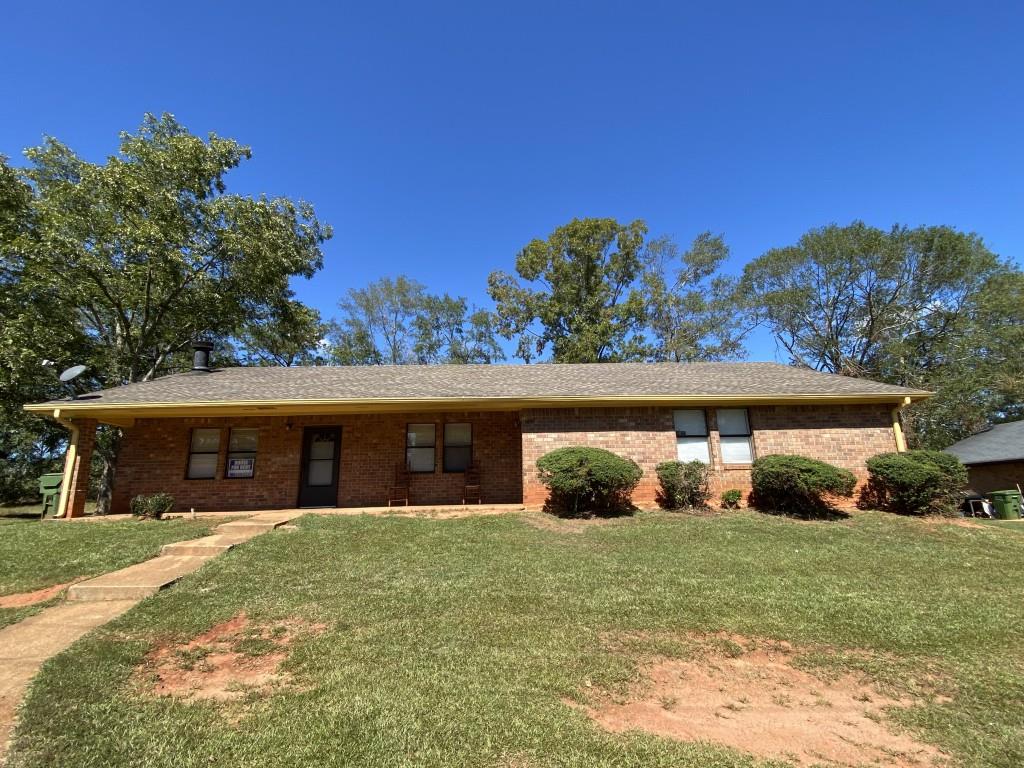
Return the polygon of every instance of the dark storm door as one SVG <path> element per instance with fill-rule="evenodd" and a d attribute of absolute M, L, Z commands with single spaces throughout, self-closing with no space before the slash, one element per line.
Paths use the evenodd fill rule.
<path fill-rule="evenodd" d="M 299 507 L 320 507 L 337 506 L 338 477 L 341 437 L 341 427 L 305 427 L 303 434 L 303 445 L 299 500 Z"/>

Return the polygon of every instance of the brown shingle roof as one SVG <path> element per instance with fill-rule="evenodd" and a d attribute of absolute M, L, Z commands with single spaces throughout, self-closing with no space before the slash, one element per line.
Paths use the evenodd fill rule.
<path fill-rule="evenodd" d="M 93 393 L 72 401 L 57 401 L 30 407 L 33 411 L 55 406 L 72 410 L 152 404 L 218 404 L 263 401 L 297 403 L 306 401 L 455 400 L 496 400 L 590 399 L 717 398 L 847 398 L 897 401 L 906 395 L 918 399 L 928 395 L 923 391 L 765 362 L 743 363 L 616 363 L 590 364 L 478 365 L 311 367 L 242 367 L 177 374 Z"/>

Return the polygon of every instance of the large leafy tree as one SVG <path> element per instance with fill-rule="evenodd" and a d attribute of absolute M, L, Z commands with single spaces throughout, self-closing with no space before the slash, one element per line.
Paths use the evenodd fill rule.
<path fill-rule="evenodd" d="M 528 362 L 549 355 L 554 362 L 588 362 L 642 360 L 646 359 L 680 361 L 718 359 L 740 354 L 736 308 L 731 299 L 731 282 L 718 272 L 729 254 L 723 239 L 705 232 L 684 253 L 669 238 L 651 238 L 642 219 L 624 225 L 611 218 L 578 218 L 556 229 L 548 238 L 532 240 L 516 257 L 516 276 L 498 270 L 489 276 L 489 292 L 496 305 L 499 332 L 506 338 L 517 340 L 517 356 Z"/>
<path fill-rule="evenodd" d="M 808 232 L 794 245 L 769 251 L 746 266 L 739 290 L 755 320 L 765 323 L 796 364 L 826 371 L 937 390 L 935 399 L 907 411 L 908 430 L 916 444 L 939 447 L 1010 414 L 1024 371 L 1015 353 L 1020 344 L 1021 306 L 1008 299 L 1020 281 L 1020 272 L 987 249 L 980 237 L 943 226 L 911 228 L 897 226 L 885 231 L 856 222 L 846 227 L 832 225 Z"/>
<path fill-rule="evenodd" d="M 645 303 L 640 283 L 644 268 L 647 227 L 640 219 L 624 225 L 613 219 L 583 218 L 558 227 L 546 240 L 534 239 L 516 257 L 517 277 L 498 270 L 489 276 L 489 294 L 496 304 L 499 331 L 508 339 L 517 339 L 517 356 L 528 362 L 549 352 L 555 362 L 589 362 L 642 359 L 645 355 L 644 321 Z"/>
<path fill-rule="evenodd" d="M 343 316 L 333 324 L 331 354 L 334 362 L 344 365 L 372 364 L 489 363 L 503 359 L 503 353 L 496 339 L 492 315 L 486 311 L 471 308 L 465 298 L 430 294 L 424 285 L 403 275 L 393 278 L 383 278 L 363 288 L 351 289 L 339 305 Z"/>
<path fill-rule="evenodd" d="M 29 166 L 15 175 L 28 195 L 17 231 L 6 233 L 2 244 L 3 272 L 19 294 L 32 298 L 23 319 L 32 324 L 54 315 L 84 347 L 75 350 L 57 345 L 46 355 L 86 363 L 97 385 L 108 386 L 144 380 L 183 364 L 181 353 L 197 335 L 209 335 L 259 347 L 267 340 L 252 337 L 258 327 L 271 327 L 295 315 L 296 305 L 288 282 L 295 277 L 311 277 L 322 265 L 321 247 L 331 230 L 319 222 L 309 204 L 284 198 L 250 197 L 227 193 L 226 174 L 252 155 L 248 147 L 215 135 L 196 137 L 170 115 L 146 116 L 138 132 L 121 134 L 119 152 L 102 163 L 88 162 L 54 137 L 25 152 Z M 112 432 L 102 444 L 108 464 L 104 487 L 109 488 L 109 460 L 116 450 L 117 434 Z M 39 354 L 28 345 L 21 350 L 31 357 Z"/>

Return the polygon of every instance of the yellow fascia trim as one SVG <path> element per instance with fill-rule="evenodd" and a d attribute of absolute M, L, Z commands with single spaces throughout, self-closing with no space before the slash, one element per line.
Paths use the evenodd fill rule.
<path fill-rule="evenodd" d="M 66 415 L 87 416 L 108 423 L 129 425 L 134 418 L 278 415 L 320 415 L 419 411 L 516 410 L 540 408 L 702 405 L 866 404 L 893 404 L 894 395 L 832 395 L 810 394 L 774 395 L 666 395 L 520 397 L 506 398 L 410 398 L 204 401 L 94 404 L 70 401 L 56 409 Z M 24 406 L 27 411 L 47 415 L 56 413 L 53 405 L 33 404 Z M 900 403 L 927 398 L 929 393 L 898 398 Z"/>

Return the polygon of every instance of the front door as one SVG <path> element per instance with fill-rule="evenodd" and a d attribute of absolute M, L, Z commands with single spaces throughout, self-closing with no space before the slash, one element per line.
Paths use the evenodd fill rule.
<path fill-rule="evenodd" d="M 303 444 L 299 502 L 299 507 L 332 507 L 337 505 L 338 477 L 341 437 L 341 427 L 305 427 L 303 435 Z"/>

